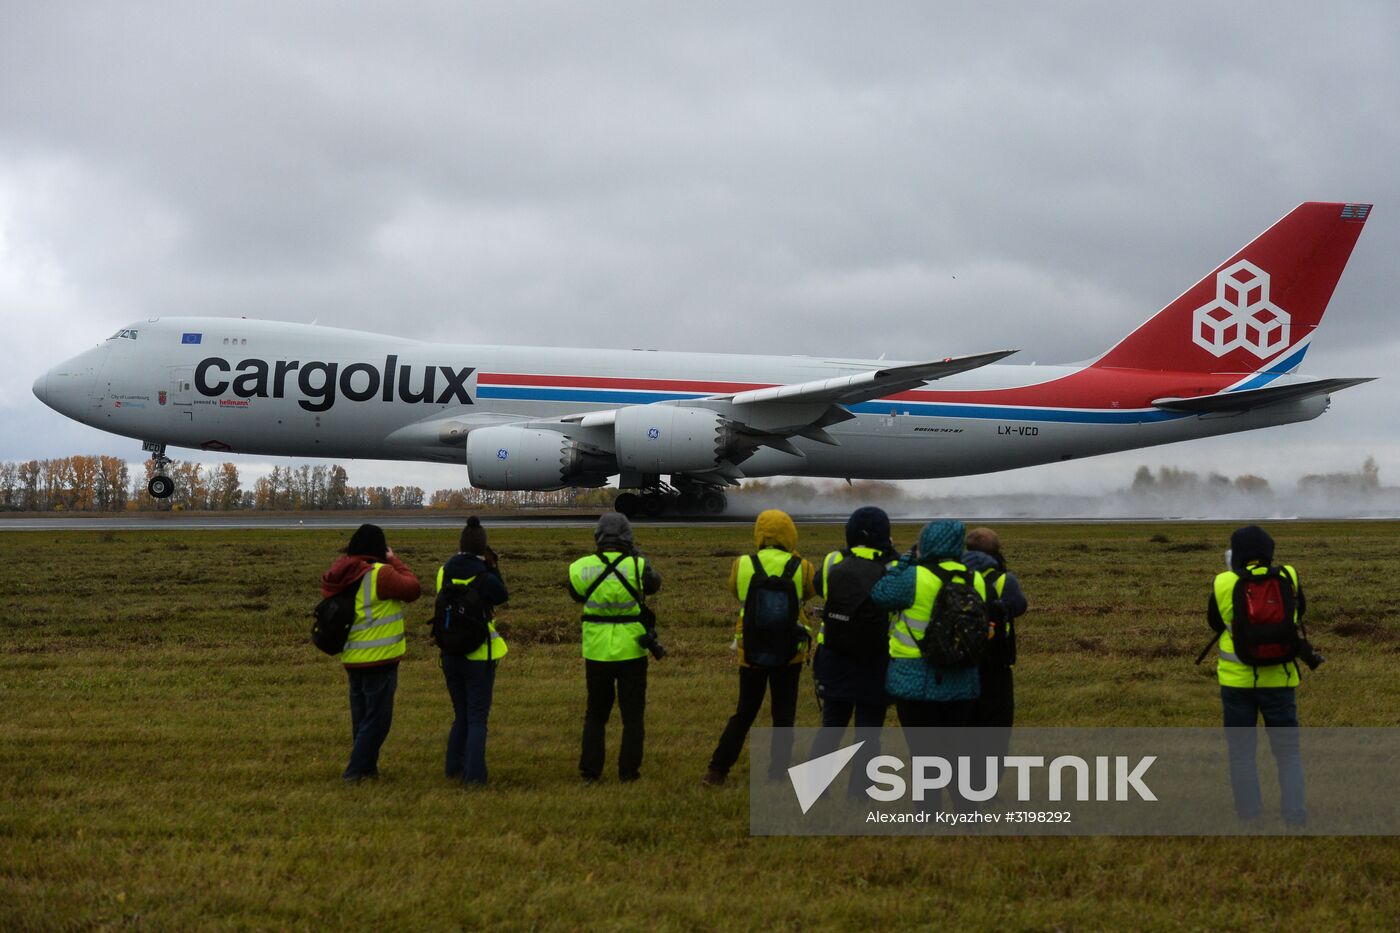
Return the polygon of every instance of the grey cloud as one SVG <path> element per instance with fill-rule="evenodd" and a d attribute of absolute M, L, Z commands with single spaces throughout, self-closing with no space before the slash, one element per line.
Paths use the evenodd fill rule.
<path fill-rule="evenodd" d="M 0 256 L 20 258 L 0 280 L 0 310 L 34 358 L 32 369 L 0 375 L 0 407 L 24 407 L 33 375 L 80 330 L 86 346 L 130 318 L 168 314 L 252 315 L 483 342 L 619 344 L 729 351 L 931 355 L 1013 345 L 1043 363 L 1097 354 L 1302 199 L 1359 199 L 1378 203 L 1307 364 L 1319 372 L 1377 374 L 1389 353 L 1390 257 L 1400 253 L 1397 192 L 1400 14 L 1392 4 L 976 4 L 720 4 L 666 9 L 643 4 L 425 3 L 363 8 L 334 4 L 12 6 L 0 42 Z M 1351 403 L 1345 395 L 1304 437 L 1353 441 L 1332 425 Z"/>

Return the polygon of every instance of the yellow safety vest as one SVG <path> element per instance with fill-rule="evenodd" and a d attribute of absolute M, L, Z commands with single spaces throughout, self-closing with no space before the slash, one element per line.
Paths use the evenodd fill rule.
<path fill-rule="evenodd" d="M 834 567 L 845 559 L 844 550 L 832 551 L 824 558 L 820 580 L 820 586 L 817 593 L 822 599 L 827 599 L 827 589 L 829 585 L 829 574 Z M 857 546 L 849 548 L 853 555 L 869 560 L 877 560 L 881 553 L 878 549 L 866 546 Z M 824 644 L 824 629 L 825 623 L 823 619 L 820 623 L 817 638 L 817 644 Z M 892 560 L 889 565 L 893 566 Z"/>
<path fill-rule="evenodd" d="M 755 573 L 752 561 L 753 555 L 745 555 L 739 558 L 738 573 L 735 581 L 738 598 L 740 602 L 739 618 L 734 645 L 738 649 L 740 664 L 745 664 L 743 650 L 743 608 L 751 582 Z M 795 555 L 780 548 L 763 548 L 758 551 L 757 555 L 766 573 L 771 576 L 780 576 L 789 562 Z M 804 632 L 811 633 L 803 620 L 801 607 L 804 595 L 804 572 L 800 557 L 798 566 L 792 577 L 799 606 L 799 624 Z M 808 641 L 804 638 L 798 642 L 798 650 L 789 663 L 803 663 L 807 655 Z"/>
<path fill-rule="evenodd" d="M 377 595 L 377 577 L 384 564 L 375 562 L 371 569 L 361 579 L 356 604 L 356 616 L 344 648 L 339 657 L 342 663 L 348 666 L 361 666 L 379 663 L 401 657 L 406 652 L 404 617 L 404 603 L 396 599 L 380 600 Z"/>
<path fill-rule="evenodd" d="M 914 602 L 911 606 L 899 612 L 892 627 L 889 642 L 889 653 L 892 658 L 920 658 L 921 654 L 919 644 L 927 630 L 942 583 L 938 576 L 925 566 L 916 565 L 916 589 Z M 966 580 L 969 574 L 975 591 L 985 600 L 986 596 L 985 582 L 980 574 L 953 560 L 939 561 L 940 567 Z"/>
<path fill-rule="evenodd" d="M 640 595 L 646 559 L 626 555 L 586 600 L 583 607 L 582 657 L 596 661 L 616 661 L 629 660 L 645 656 L 646 650 L 636 640 L 646 632 L 639 620 L 641 607 L 617 576 L 620 572 Z M 581 597 L 613 559 L 621 555 L 617 550 L 592 554 L 574 561 L 569 568 L 570 586 Z"/>
<path fill-rule="evenodd" d="M 1217 678 L 1221 686 L 1242 687 L 1296 687 L 1300 681 L 1297 662 L 1255 667 L 1241 662 L 1234 652 L 1232 633 L 1234 588 L 1241 575 L 1227 570 L 1216 577 L 1214 583 L 1214 596 L 1219 613 L 1226 627 L 1218 642 Z M 1298 590 L 1298 575 L 1293 567 L 1285 565 L 1282 569 L 1292 581 L 1296 598 Z M 1254 566 L 1246 569 L 1251 575 L 1262 576 L 1268 572 L 1268 566 Z M 1295 601 L 1294 625 L 1299 623 Z"/>
<path fill-rule="evenodd" d="M 993 590 L 996 599 L 1002 599 L 1006 583 L 1007 571 L 999 571 L 998 575 L 993 583 Z M 1010 639 L 1013 635 L 1014 619 L 1008 615 L 1002 622 L 1003 630 L 1002 634 L 1004 638 Z M 986 583 L 986 573 L 979 571 Z"/>
<path fill-rule="evenodd" d="M 508 647 L 502 636 L 498 633 L 493 619 L 488 621 L 489 638 L 479 647 L 465 656 L 467 660 L 474 661 L 497 660 L 505 656 L 508 652 Z M 440 593 L 443 588 L 445 567 L 439 567 L 436 578 L 436 592 Z M 448 582 L 453 585 L 468 586 L 476 577 L 462 578 L 453 578 Z"/>

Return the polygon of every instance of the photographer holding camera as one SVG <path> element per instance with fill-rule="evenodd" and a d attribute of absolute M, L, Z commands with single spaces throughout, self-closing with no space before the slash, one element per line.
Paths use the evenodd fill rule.
<path fill-rule="evenodd" d="M 1300 681 L 1299 660 L 1314 670 L 1323 660 L 1308 643 L 1302 621 L 1306 604 L 1296 570 L 1288 565 L 1272 566 L 1275 542 L 1263 529 L 1253 525 L 1235 530 L 1225 558 L 1230 569 L 1216 576 L 1206 618 L 1220 641 L 1217 668 L 1230 763 L 1232 791 L 1237 815 L 1245 823 L 1258 818 L 1262 807 L 1255 757 L 1257 720 L 1262 715 L 1279 771 L 1283 820 L 1291 827 L 1305 826 L 1307 817 L 1295 690 Z"/>
<path fill-rule="evenodd" d="M 571 597 L 582 605 L 582 654 L 585 660 L 587 696 L 579 770 L 583 779 L 591 784 L 601 776 L 605 755 L 605 728 L 616 698 L 622 720 L 622 737 L 618 763 L 619 779 L 624 782 L 637 780 L 643 755 L 645 702 L 649 651 L 658 661 L 666 655 L 655 634 L 655 616 L 645 604 L 645 596 L 659 591 L 662 578 L 636 550 L 629 521 L 621 513 L 609 512 L 601 516 L 594 533 L 596 552 L 573 562 L 569 567 L 567 587 Z"/>

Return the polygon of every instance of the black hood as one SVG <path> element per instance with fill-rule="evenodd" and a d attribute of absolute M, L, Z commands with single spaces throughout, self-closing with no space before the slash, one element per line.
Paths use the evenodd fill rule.
<path fill-rule="evenodd" d="M 1275 547 L 1274 541 L 1269 534 L 1257 525 L 1249 525 L 1236 530 L 1231 537 L 1231 568 L 1236 571 L 1243 570 L 1250 562 L 1255 561 L 1266 566 L 1272 563 Z"/>

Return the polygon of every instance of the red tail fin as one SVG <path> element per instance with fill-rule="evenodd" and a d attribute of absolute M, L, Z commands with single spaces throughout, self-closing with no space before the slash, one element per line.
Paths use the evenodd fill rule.
<path fill-rule="evenodd" d="M 1092 365 L 1099 367 L 1247 374 L 1261 370 L 1291 371 L 1301 359 L 1312 333 L 1320 322 L 1372 205 L 1310 202 L 1300 205 L 1116 345 Z"/>

